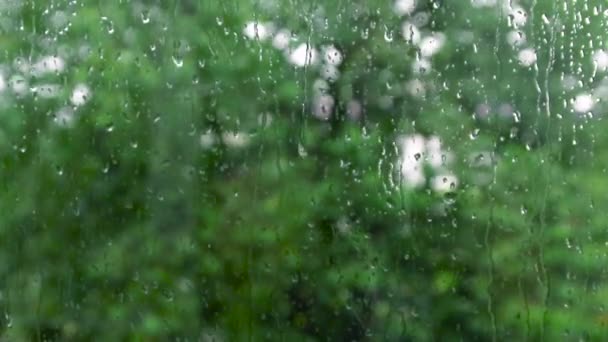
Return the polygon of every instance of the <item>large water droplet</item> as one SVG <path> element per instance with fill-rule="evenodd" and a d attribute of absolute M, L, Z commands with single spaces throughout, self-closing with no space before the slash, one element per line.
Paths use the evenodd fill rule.
<path fill-rule="evenodd" d="M 181 68 L 183 65 L 183 59 L 177 56 L 172 56 L 172 60 L 176 67 Z"/>
<path fill-rule="evenodd" d="M 143 10 L 141 14 L 141 19 L 143 24 L 148 24 L 150 21 L 149 11 L 147 10 Z"/>
<path fill-rule="evenodd" d="M 394 35 L 392 30 L 385 26 L 384 39 L 388 42 L 392 42 L 394 38 Z"/>
<path fill-rule="evenodd" d="M 471 133 L 470 136 L 469 136 L 471 140 L 473 140 L 477 139 L 480 133 L 480 129 L 478 128 L 474 129 Z"/>
<path fill-rule="evenodd" d="M 105 17 L 101 17 L 102 23 L 103 26 L 108 33 L 109 34 L 113 34 L 114 32 L 114 27 L 113 23 L 109 18 L 104 16 Z"/>

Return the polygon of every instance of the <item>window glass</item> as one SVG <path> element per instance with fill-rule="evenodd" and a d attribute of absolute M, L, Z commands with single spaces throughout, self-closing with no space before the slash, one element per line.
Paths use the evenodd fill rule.
<path fill-rule="evenodd" d="M 608 134 L 604 116 L 608 97 L 607 3 L 602 0 L 164 0 L 0 0 L 0 339 L 8 341 L 261 341 L 499 341 L 599 341 L 607 339 L 608 239 L 605 210 L 608 203 Z"/>

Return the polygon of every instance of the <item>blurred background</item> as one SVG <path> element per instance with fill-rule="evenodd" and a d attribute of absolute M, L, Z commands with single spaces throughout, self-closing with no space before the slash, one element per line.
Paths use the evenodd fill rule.
<path fill-rule="evenodd" d="M 604 119 L 608 97 L 607 2 L 600 0 L 93 0 L 0 0 L 0 341 L 599 341 L 608 339 L 608 175 L 608 125 Z"/>

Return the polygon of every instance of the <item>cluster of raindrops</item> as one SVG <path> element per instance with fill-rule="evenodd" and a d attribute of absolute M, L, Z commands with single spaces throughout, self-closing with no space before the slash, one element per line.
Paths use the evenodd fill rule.
<path fill-rule="evenodd" d="M 0 70 L 0 95 L 2 98 L 2 102 L 7 103 L 12 98 L 22 99 L 30 96 L 37 100 L 48 100 L 66 97 L 66 104 L 54 113 L 54 122 L 60 126 L 64 127 L 68 127 L 72 125 L 74 121 L 77 108 L 87 103 L 91 96 L 91 89 L 85 84 L 81 83 L 68 90 L 59 80 L 53 81 L 66 71 L 67 65 L 65 59 L 56 55 L 47 55 L 41 57 L 36 60 L 27 59 L 20 57 L 14 59 L 12 65 L 4 65 Z"/>
<path fill-rule="evenodd" d="M 605 73 L 608 72 L 608 51 L 602 48 L 593 50 L 590 56 L 589 61 L 592 67 L 592 75 L 589 77 L 578 77 L 571 74 L 561 76 L 562 88 L 566 91 L 571 91 L 575 94 L 568 103 L 564 103 L 565 107 L 569 105 L 573 112 L 580 117 L 592 118 L 597 106 L 608 99 L 608 78 Z M 603 13 L 604 18 L 608 18 L 608 12 Z M 587 84 L 596 82 L 594 86 L 590 86 Z M 592 45 L 592 41 L 588 44 Z"/>
<path fill-rule="evenodd" d="M 315 81 L 313 85 L 312 114 L 317 118 L 321 120 L 328 120 L 333 112 L 336 100 L 329 92 L 330 84 L 338 80 L 340 76 L 339 67 L 343 61 L 344 55 L 335 46 L 331 45 L 321 46 L 319 76 Z M 358 119 L 361 115 L 362 109 L 358 101 L 352 100 L 348 106 L 348 116 L 352 119 Z"/>
<path fill-rule="evenodd" d="M 273 22 L 250 21 L 246 23 L 243 31 L 243 35 L 251 40 L 264 41 L 271 40 L 273 47 L 283 52 L 287 61 L 296 67 L 305 67 L 317 64 L 319 59 L 319 50 L 308 42 L 299 42 L 296 36 L 292 32 L 284 28 L 278 30 Z"/>
<path fill-rule="evenodd" d="M 573 73 L 561 75 L 561 84 L 564 92 L 572 95 L 568 101 L 564 100 L 563 108 L 568 108 L 580 118 L 592 118 L 597 111 L 597 106 L 608 99 L 608 79 L 606 75 L 608 71 L 608 52 L 603 46 L 604 42 L 600 40 L 599 42 L 589 39 L 588 46 L 593 52 L 586 52 L 582 49 L 579 53 L 581 58 L 575 63 L 571 63 Z M 608 10 L 601 11 L 599 7 L 593 7 L 593 16 L 603 16 L 604 20 L 608 19 Z M 582 70 L 588 70 L 587 66 L 591 67 L 591 75 L 586 75 Z M 581 25 L 590 23 L 580 18 Z M 595 46 L 595 43 L 599 43 L 599 47 Z M 574 52 L 570 52 L 574 57 Z"/>
<path fill-rule="evenodd" d="M 273 47 L 283 52 L 286 61 L 297 68 L 312 67 L 317 67 L 319 76 L 313 84 L 312 109 L 312 115 L 321 120 L 329 119 L 335 105 L 335 99 L 328 93 L 329 83 L 336 82 L 340 76 L 339 68 L 344 59 L 343 53 L 333 45 L 329 44 L 316 47 L 309 41 L 304 41 L 287 28 L 277 28 L 273 22 L 250 21 L 244 26 L 243 33 L 248 39 L 260 41 L 270 41 Z M 361 118 L 362 108 L 359 102 L 351 99 L 347 106 L 347 115 L 353 119 Z"/>
<path fill-rule="evenodd" d="M 411 188 L 418 188 L 427 184 L 427 176 L 425 173 L 425 167 L 430 167 L 432 171 L 433 176 L 430 180 L 430 187 L 435 191 L 442 194 L 454 192 L 458 184 L 458 178 L 449 170 L 449 166 L 454 156 L 448 151 L 442 149 L 441 139 L 437 136 L 425 137 L 419 134 L 413 134 L 411 135 L 404 135 L 397 138 L 397 142 L 400 154 L 399 155 L 398 165 L 404 185 Z"/>
<path fill-rule="evenodd" d="M 517 54 L 517 59 L 520 65 L 527 68 L 531 68 L 535 66 L 538 58 L 536 48 L 528 44 L 527 38 L 524 29 L 528 21 L 528 12 L 521 6 L 514 1 L 504 4 L 503 13 L 506 14 L 508 21 L 508 26 L 512 29 L 507 34 L 507 41 L 515 50 Z"/>
<path fill-rule="evenodd" d="M 403 18 L 401 25 L 401 36 L 405 43 L 409 45 L 416 50 L 416 58 L 411 64 L 413 78 L 406 81 L 403 88 L 406 94 L 414 98 L 420 99 L 424 99 L 428 91 L 433 86 L 424 78 L 431 73 L 433 69 L 432 58 L 440 52 L 447 42 L 447 38 L 444 33 L 431 30 L 428 26 L 430 18 L 430 13 L 417 9 L 419 1 L 413 0 L 397 0 L 394 4 L 393 9 L 394 13 Z M 434 7 L 439 6 L 439 3 L 434 3 Z"/>
<path fill-rule="evenodd" d="M 526 68 L 533 68 L 537 61 L 537 52 L 535 47 L 529 45 L 525 31 L 525 27 L 528 22 L 528 13 L 524 7 L 519 4 L 518 0 L 471 0 L 472 6 L 476 8 L 486 8 L 499 10 L 507 19 L 510 30 L 506 34 L 506 40 L 510 46 L 514 48 L 517 56 L 517 60 L 520 65 Z M 547 25 L 551 24 L 548 18 L 544 17 L 542 18 Z"/>
<path fill-rule="evenodd" d="M 599 104 L 608 99 L 608 78 L 604 75 L 608 70 L 608 51 L 603 48 L 594 47 L 595 43 L 591 38 L 588 44 L 592 51 L 588 53 L 582 50 L 578 53 L 583 57 L 576 62 L 570 62 L 573 74 L 563 73 L 560 80 L 562 89 L 567 97 L 563 102 L 563 108 L 583 118 L 592 118 Z M 538 68 L 538 50 L 529 42 L 525 32 L 530 20 L 528 13 L 520 1 L 516 0 L 470 0 L 474 8 L 494 8 L 505 15 L 509 29 L 505 37 L 508 44 L 513 47 L 518 64 L 524 68 Z M 557 19 L 544 13 L 538 13 L 541 23 L 547 31 L 556 30 L 560 23 Z M 594 7 L 592 11 L 594 16 L 601 16 L 608 19 L 608 11 L 603 11 L 598 7 Z M 584 70 L 588 70 L 589 66 L 592 71 L 592 75 L 585 75 Z M 589 22 L 579 18 L 580 25 L 589 24 Z M 565 2 L 562 7 L 566 10 L 572 5 Z M 574 58 L 574 51 L 569 51 L 570 56 Z M 573 26 L 572 33 L 576 33 L 577 28 Z M 561 113 L 557 115 L 558 119 L 562 117 Z M 603 46 L 601 40 L 598 45 Z M 562 31 L 566 28 L 562 25 Z M 562 48 L 568 49 L 567 45 Z M 588 61 L 588 65 L 583 61 Z M 598 81 L 597 76 L 601 76 Z M 596 83 L 592 87 L 591 83 Z"/>

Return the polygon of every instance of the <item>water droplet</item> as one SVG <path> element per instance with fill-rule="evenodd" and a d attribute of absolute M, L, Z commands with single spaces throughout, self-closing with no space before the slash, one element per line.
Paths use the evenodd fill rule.
<path fill-rule="evenodd" d="M 298 152 L 299 156 L 303 158 L 308 156 L 308 154 L 306 150 L 302 144 L 300 143 L 298 143 Z"/>
<path fill-rule="evenodd" d="M 361 33 L 361 38 L 365 40 L 366 39 L 368 39 L 369 35 L 369 29 L 365 28 L 367 29 L 362 30 Z"/>
<path fill-rule="evenodd" d="M 102 24 L 108 33 L 109 34 L 113 34 L 114 32 L 114 27 L 113 23 L 109 18 L 104 16 L 105 17 L 101 17 L 103 24 Z"/>
<path fill-rule="evenodd" d="M 10 329 L 11 327 L 12 329 L 13 324 L 12 317 L 7 313 L 5 313 L 5 315 L 6 327 Z"/>
<path fill-rule="evenodd" d="M 394 35 L 392 30 L 385 26 L 385 30 L 384 37 L 385 41 L 390 42 L 392 42 L 394 38 Z"/>
<path fill-rule="evenodd" d="M 454 192 L 446 192 L 443 197 L 443 202 L 447 205 L 453 205 L 456 201 L 456 193 Z M 452 188 L 452 184 L 454 184 L 453 182 L 450 186 L 450 188 Z"/>
<path fill-rule="evenodd" d="M 172 60 L 176 67 L 181 68 L 183 65 L 183 59 L 176 56 L 172 56 Z"/>
<path fill-rule="evenodd" d="M 480 133 L 480 129 L 478 128 L 477 128 L 472 131 L 470 135 L 470 139 L 473 140 L 477 139 Z"/>
<path fill-rule="evenodd" d="M 148 24 L 150 22 L 149 11 L 147 10 L 143 10 L 141 14 L 142 23 L 144 24 Z"/>

